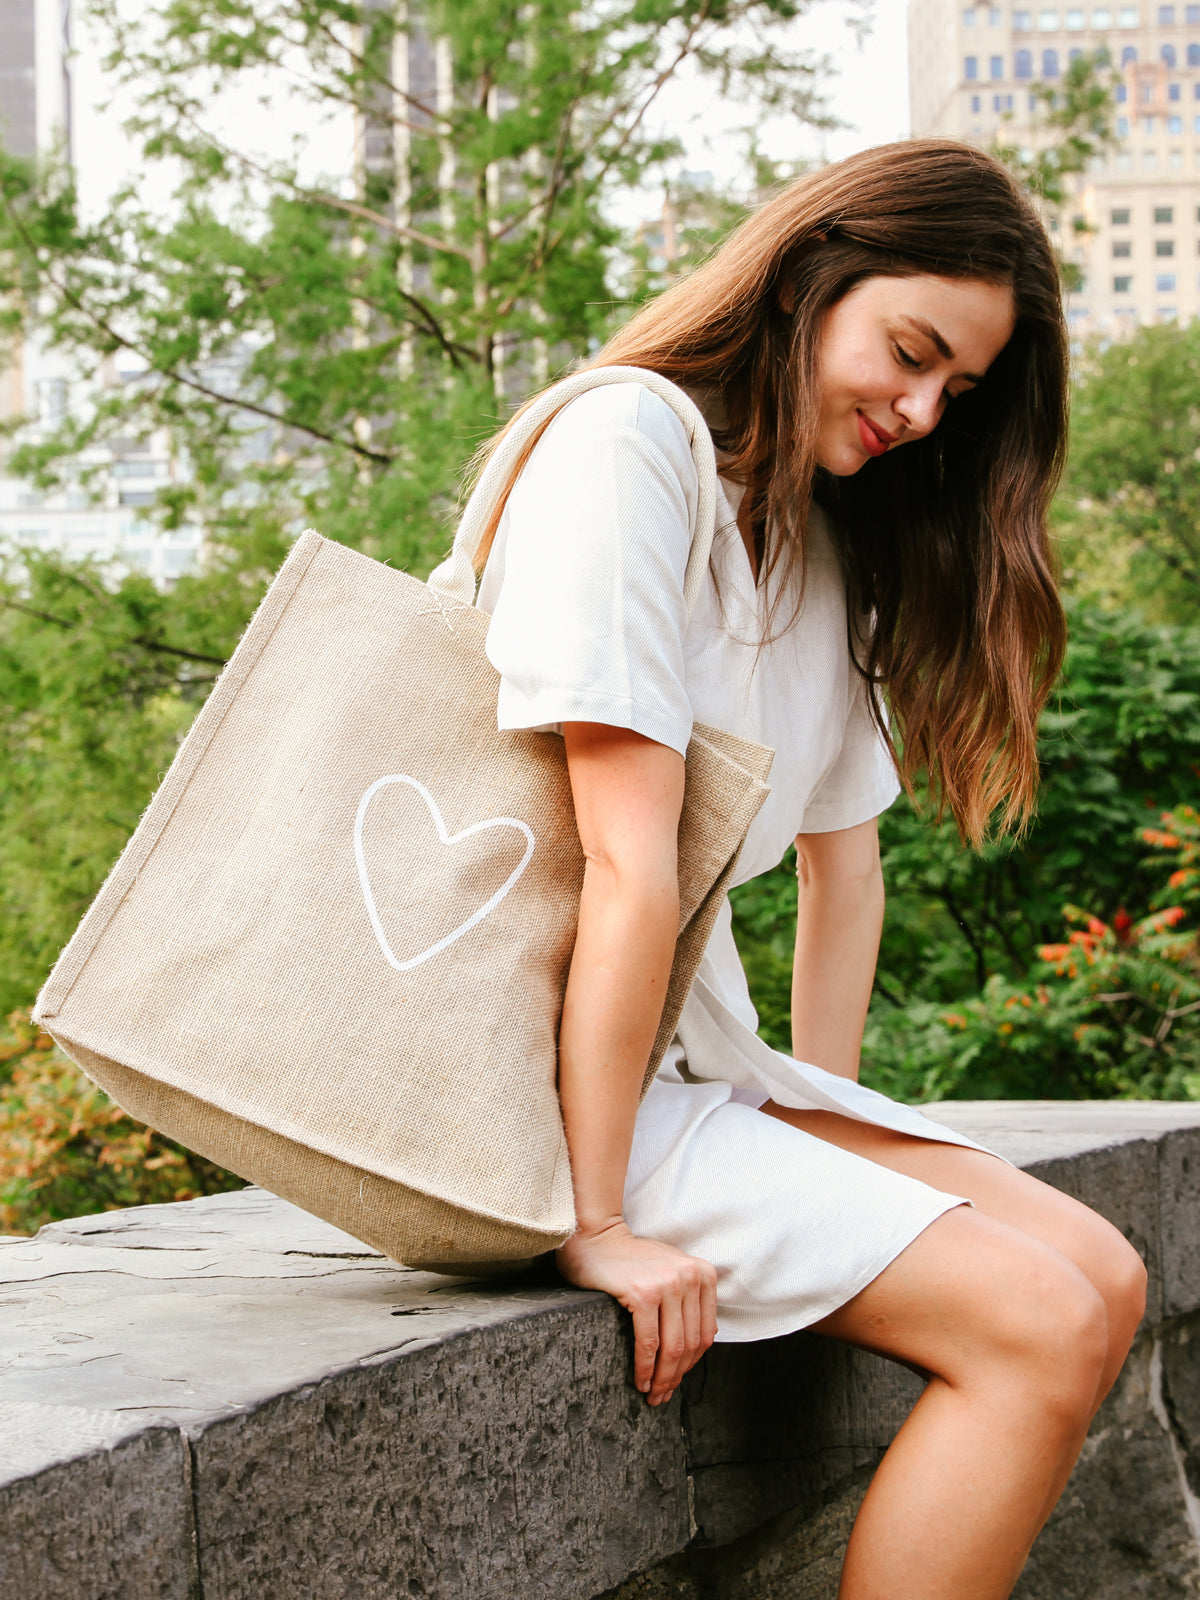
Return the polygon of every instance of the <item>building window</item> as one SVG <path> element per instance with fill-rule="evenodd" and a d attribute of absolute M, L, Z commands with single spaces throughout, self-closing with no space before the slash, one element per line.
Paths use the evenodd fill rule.
<path fill-rule="evenodd" d="M 981 98 L 978 94 L 971 97 L 971 109 L 973 114 L 978 114 L 981 110 Z"/>
<path fill-rule="evenodd" d="M 1032 14 L 1028 11 L 1015 11 L 1013 14 L 1013 27 L 1014 31 L 1032 31 Z"/>
<path fill-rule="evenodd" d="M 977 57 L 972 55 L 965 58 L 964 67 L 965 78 L 970 81 L 978 79 L 978 61 Z"/>
<path fill-rule="evenodd" d="M 1118 104 L 1126 103 L 1128 98 L 1127 87 L 1123 82 L 1117 85 L 1115 92 L 1115 99 Z"/>
<path fill-rule="evenodd" d="M 1183 164 L 1183 153 L 1181 149 L 1176 148 L 1169 151 L 1168 158 L 1168 166 L 1174 170 L 1178 170 L 1182 168 Z"/>
<path fill-rule="evenodd" d="M 1114 240 L 1112 246 L 1112 255 L 1114 259 L 1130 259 L 1132 251 L 1132 242 L 1129 240 Z"/>
<path fill-rule="evenodd" d="M 1116 119 L 1116 130 L 1118 138 L 1128 138 L 1130 130 L 1130 123 L 1128 117 L 1122 116 Z"/>
<path fill-rule="evenodd" d="M 1177 82 L 1173 82 L 1168 85 L 1168 101 L 1178 102 L 1181 98 L 1181 85 Z"/>
<path fill-rule="evenodd" d="M 1110 222 L 1112 226 L 1128 226 L 1130 223 L 1130 208 L 1115 208 L 1110 211 Z"/>
<path fill-rule="evenodd" d="M 1188 4 L 1185 8 L 1185 19 L 1188 24 L 1200 24 L 1200 4 Z"/>
<path fill-rule="evenodd" d="M 1139 24 L 1139 15 L 1136 7 L 1121 7 L 1118 12 L 1118 25 L 1123 28 L 1136 28 Z"/>
<path fill-rule="evenodd" d="M 1167 127 L 1168 133 L 1176 135 L 1181 134 L 1183 130 L 1181 117 L 1177 115 L 1172 115 L 1167 118 Z"/>
<path fill-rule="evenodd" d="M 1193 121 L 1193 133 L 1198 136 L 1200 136 L 1200 115 L 1195 115 Z"/>
<path fill-rule="evenodd" d="M 1168 43 L 1161 46 L 1160 55 L 1162 60 L 1169 70 L 1175 69 L 1177 63 L 1175 45 Z"/>
<path fill-rule="evenodd" d="M 1174 221 L 1174 207 L 1170 205 L 1154 207 L 1154 225 L 1172 225 Z"/>
<path fill-rule="evenodd" d="M 1113 292 L 1119 294 L 1126 294 L 1132 292 L 1132 277 L 1128 275 L 1114 276 L 1112 281 L 1113 287 Z"/>
<path fill-rule="evenodd" d="M 1040 31 L 1057 31 L 1059 24 L 1059 13 L 1055 10 L 1041 10 L 1038 17 L 1038 26 Z"/>
<path fill-rule="evenodd" d="M 1192 42 L 1187 46 L 1187 64 L 1189 67 L 1200 66 L 1200 44 Z M 1195 87 L 1200 91 L 1200 83 Z"/>
<path fill-rule="evenodd" d="M 1142 169 L 1148 171 L 1157 168 L 1157 153 L 1154 149 L 1143 150 L 1142 157 Z"/>
<path fill-rule="evenodd" d="M 1116 155 L 1114 164 L 1117 171 L 1124 172 L 1128 172 L 1132 171 L 1133 161 L 1132 153 L 1128 151 L 1118 151 Z"/>
<path fill-rule="evenodd" d="M 1107 28 L 1111 26 L 1112 20 L 1111 10 L 1108 8 L 1099 8 L 1092 11 L 1092 24 L 1094 28 Z"/>
<path fill-rule="evenodd" d="M 999 8 L 993 7 L 988 10 L 988 24 L 990 27 L 997 28 L 1002 26 L 1003 20 L 1002 12 Z M 1200 12 L 1200 7 L 1195 8 Z"/>
<path fill-rule="evenodd" d="M 1050 48 L 1042 51 L 1042 77 L 1048 79 L 1056 78 L 1059 74 L 1059 64 L 1058 53 L 1056 49 Z"/>
<path fill-rule="evenodd" d="M 1003 79 L 1004 75 L 1004 61 L 1002 56 L 996 55 L 990 56 L 990 76 L 993 81 L 998 81 Z"/>
<path fill-rule="evenodd" d="M 1158 6 L 1158 19 L 1159 25 L 1174 25 L 1175 21 L 1175 6 L 1170 4 Z"/>
<path fill-rule="evenodd" d="M 1124 66 L 1136 63 L 1137 59 L 1137 51 L 1135 47 L 1131 46 L 1126 46 L 1122 48 L 1121 59 L 1121 64 Z"/>
<path fill-rule="evenodd" d="M 1155 256 L 1158 258 L 1170 258 L 1174 256 L 1174 241 L 1167 239 L 1160 239 L 1155 241 Z"/>
<path fill-rule="evenodd" d="M 1067 29 L 1071 31 L 1081 31 L 1085 26 L 1085 13 L 1081 10 L 1067 10 L 1065 24 Z"/>
<path fill-rule="evenodd" d="M 1033 74 L 1032 65 L 1032 53 L 1027 49 L 1018 49 L 1015 54 L 1015 75 L 1017 79 L 1031 79 Z"/>
<path fill-rule="evenodd" d="M 1149 135 L 1153 135 L 1155 131 L 1155 119 L 1153 115 L 1142 117 L 1143 132 Z"/>
<path fill-rule="evenodd" d="M 1156 293 L 1175 292 L 1176 286 L 1176 275 L 1172 273 L 1161 273 L 1156 275 L 1155 283 Z"/>
<path fill-rule="evenodd" d="M 967 28 L 971 28 L 975 26 L 976 20 L 976 13 L 974 8 L 968 8 L 963 11 L 962 16 L 963 26 Z"/>

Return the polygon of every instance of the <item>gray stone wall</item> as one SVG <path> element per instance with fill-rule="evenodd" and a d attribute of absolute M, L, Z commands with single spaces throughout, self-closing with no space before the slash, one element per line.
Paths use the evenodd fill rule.
<path fill-rule="evenodd" d="M 716 1346 L 669 1406 L 651 1411 L 631 1389 L 626 1319 L 608 1298 L 534 1280 L 504 1287 L 407 1271 L 261 1190 L 117 1213 L 49 1226 L 34 1240 L 0 1241 L 0 1596 L 34 1600 L 309 1600 L 582 1600 L 650 1597 L 833 1600 L 844 1538 L 872 1470 L 918 1391 L 917 1379 L 891 1364 L 804 1334 L 751 1346 Z M 1027 1600 L 1200 1596 L 1200 1105 L 997 1105 L 937 1107 L 939 1114 L 1109 1215 L 1137 1244 L 1151 1268 L 1151 1299 L 1144 1331 L 1017 1593 Z"/>

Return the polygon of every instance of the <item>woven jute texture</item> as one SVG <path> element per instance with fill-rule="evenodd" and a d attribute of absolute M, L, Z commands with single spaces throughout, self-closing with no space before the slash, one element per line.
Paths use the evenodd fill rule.
<path fill-rule="evenodd" d="M 496 731 L 497 675 L 484 656 L 485 614 L 312 532 L 299 538 L 172 765 L 152 804 L 39 996 L 36 1017 L 86 1072 L 134 1116 L 411 1265 L 520 1260 L 556 1246 L 573 1228 L 572 1187 L 555 1086 L 557 1030 L 583 871 L 561 739 L 549 734 Z M 670 1040 L 746 829 L 765 796 L 770 752 L 713 730 L 698 729 L 690 750 L 680 835 L 682 931 L 655 1059 Z"/>

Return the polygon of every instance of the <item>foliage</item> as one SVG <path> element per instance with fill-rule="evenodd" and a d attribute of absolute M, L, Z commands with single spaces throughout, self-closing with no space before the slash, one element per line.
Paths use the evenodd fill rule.
<path fill-rule="evenodd" d="M 1066 478 L 1055 508 L 1064 561 L 1073 587 L 1110 605 L 1136 604 L 1160 620 L 1185 622 L 1195 616 L 1200 589 L 1200 322 L 1142 327 L 1127 340 L 1091 349 L 1081 362 L 1074 399 L 1072 447 Z"/>
<path fill-rule="evenodd" d="M 131 1120 L 86 1078 L 21 1011 L 8 1018 L 8 1033 L 0 1049 L 0 1232 L 32 1233 L 47 1222 L 102 1210 L 188 1199 L 241 1186 L 242 1181 Z"/>
<path fill-rule="evenodd" d="M 780 29 L 803 9 L 805 0 L 617 0 L 613 3 L 430 0 L 417 26 L 404 6 L 339 0 L 177 1 L 127 11 L 119 0 L 94 0 L 113 41 L 108 67 L 138 99 L 132 126 L 150 167 L 179 174 L 166 217 L 146 208 L 143 179 L 118 193 L 104 217 L 85 221 L 67 172 L 6 159 L 0 167 L 0 264 L 21 293 L 8 309 L 87 374 L 117 358 L 144 371 L 140 382 L 109 383 L 88 410 L 20 445 L 13 468 L 48 483 L 75 475 L 81 450 L 166 427 L 189 470 L 159 495 L 159 521 L 201 523 L 213 544 L 234 548 L 263 520 L 282 532 L 316 521 L 327 534 L 404 566 L 427 567 L 445 537 L 444 518 L 462 463 L 513 400 L 602 339 L 613 311 L 607 273 L 618 241 L 604 204 L 614 189 L 642 183 L 676 148 L 646 131 L 663 87 L 692 64 L 748 105 L 821 122 L 816 61 L 783 46 Z M 287 159 L 262 156 L 219 137 L 217 107 L 253 87 L 286 119 L 301 111 L 314 131 Z M 320 139 L 354 131 L 359 154 L 354 174 L 311 170 Z M 409 74 L 410 35 L 416 64 L 433 55 L 437 82 Z"/>
<path fill-rule="evenodd" d="M 7 469 L 45 486 L 104 493 L 107 454 L 165 431 L 181 467 L 150 513 L 161 528 L 200 525 L 205 537 L 203 568 L 161 592 L 142 577 L 17 551 L 0 577 L 0 736 L 8 757 L 0 804 L 0 1009 L 28 1003 L 141 813 L 187 725 L 299 528 L 309 525 L 396 565 L 425 571 L 441 552 L 463 462 L 520 393 L 603 338 L 614 310 L 607 280 L 618 240 L 605 208 L 614 188 L 642 183 L 674 149 L 646 131 L 657 96 L 690 63 L 745 101 L 820 122 L 819 62 L 783 47 L 780 31 L 806 0 L 666 0 L 526 6 L 513 0 L 431 3 L 423 15 L 445 80 L 440 88 L 404 78 L 405 8 L 313 0 L 212 5 L 186 0 L 126 11 L 114 0 L 96 0 L 112 41 L 111 70 L 136 93 L 134 126 L 148 172 L 175 176 L 161 216 L 144 201 L 148 177 L 118 192 L 102 217 L 84 216 L 67 170 L 0 155 L 0 272 L 15 291 L 0 302 L 0 335 L 31 334 L 74 364 L 90 395 L 58 425 L 16 418 Z M 221 99 L 250 86 L 284 116 L 294 95 L 312 130 L 307 147 L 269 161 L 218 136 Z M 354 175 L 310 170 L 327 130 L 357 131 L 360 156 Z"/>
<path fill-rule="evenodd" d="M 1042 791 L 1038 816 L 1023 841 L 989 844 L 978 856 L 964 847 L 949 823 L 934 823 L 901 800 L 881 819 L 880 832 L 888 905 L 870 1026 L 874 1068 L 895 1090 L 921 1097 L 956 1092 L 1029 1094 L 1092 1093 L 1126 1092 L 1136 1078 L 1149 1093 L 1155 1080 L 1147 1065 L 1122 1064 L 1131 1033 L 1091 1035 L 1089 1049 L 1108 1051 L 1114 1067 L 1109 1079 L 1082 1059 L 1073 1080 L 1063 1057 L 1030 1045 L 1025 1078 L 1014 1071 L 1010 1052 L 996 1073 L 980 1065 L 969 1080 L 962 1072 L 963 1042 L 938 1021 L 949 1006 L 971 1019 L 1040 980 L 1038 949 L 1058 939 L 1065 905 L 1084 904 L 1097 919 L 1111 926 L 1124 907 L 1152 904 L 1158 885 L 1155 864 L 1146 862 L 1143 835 L 1148 818 L 1185 805 L 1200 775 L 1200 629 L 1148 625 L 1129 613 L 1112 614 L 1080 601 L 1071 605 L 1071 640 L 1064 679 L 1041 723 Z M 735 893 L 735 923 L 765 1036 L 780 1048 L 788 1048 L 790 967 L 797 890 L 789 863 Z M 1043 1020 L 1056 1039 L 1071 1038 L 1065 1019 L 1076 998 L 1058 1000 Z"/>
<path fill-rule="evenodd" d="M 1018 983 L 998 973 L 987 980 L 981 993 L 950 1010 L 928 1003 L 902 1011 L 873 1012 L 864 1043 L 867 1078 L 878 1086 L 935 1099 L 951 1097 L 1079 1097 L 1200 1098 L 1200 941 L 1195 927 L 1182 926 L 1187 906 L 1178 902 L 1134 918 L 1121 907 L 1109 923 L 1075 906 L 1065 907 L 1069 937 L 1041 947 L 1028 979 Z M 1163 815 L 1164 830 L 1143 830 L 1143 840 L 1178 853 L 1166 890 L 1175 894 L 1196 879 L 1197 816 L 1192 807 Z"/>

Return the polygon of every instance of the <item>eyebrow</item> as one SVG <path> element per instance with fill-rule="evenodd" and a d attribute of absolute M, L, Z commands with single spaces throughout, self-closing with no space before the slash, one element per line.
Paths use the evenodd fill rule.
<path fill-rule="evenodd" d="M 914 327 L 932 342 L 945 360 L 954 360 L 954 352 L 948 343 L 933 324 L 921 317 L 911 314 L 904 314 L 902 319 Z M 958 375 L 975 385 L 983 381 L 982 375 L 965 372 Z"/>

